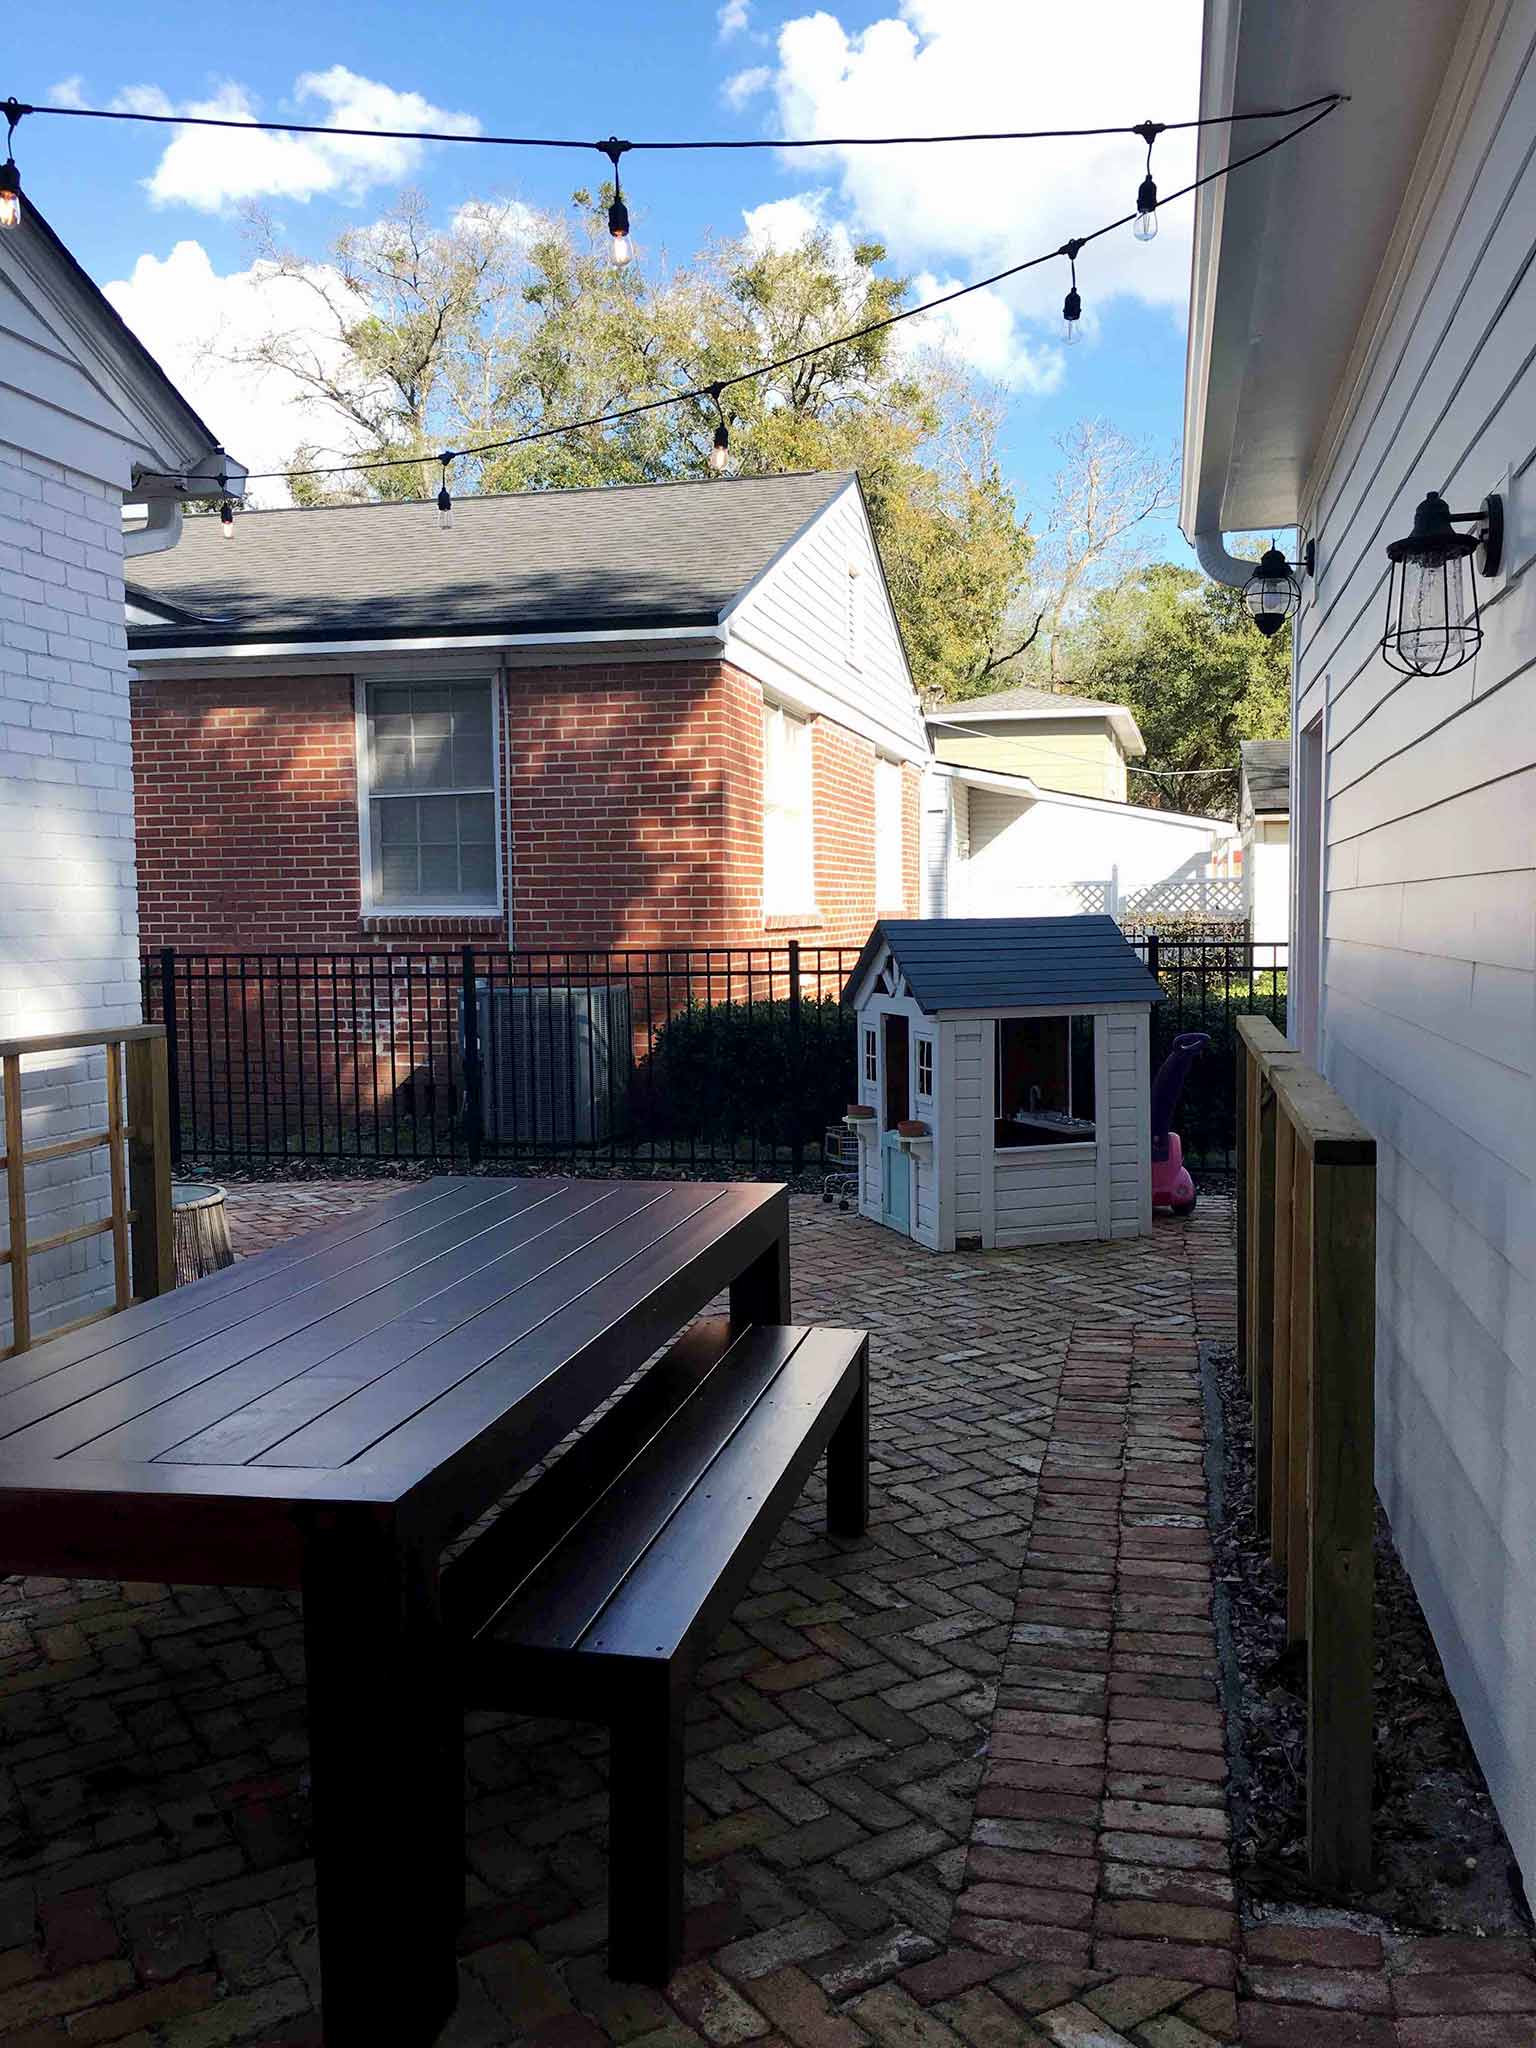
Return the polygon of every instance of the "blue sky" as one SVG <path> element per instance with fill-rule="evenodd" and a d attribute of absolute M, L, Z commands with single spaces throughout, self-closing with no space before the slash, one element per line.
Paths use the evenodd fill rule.
<path fill-rule="evenodd" d="M 1199 0 L 1082 0 L 1072 9 L 1035 0 L 834 0 L 825 8 L 751 0 L 662 0 L 648 9 L 598 0 L 584 8 L 341 6 L 330 0 L 271 0 L 258 11 L 183 0 L 140 12 L 93 4 L 31 11 L 3 89 L 40 101 L 61 84 L 93 106 L 138 92 L 143 103 L 183 111 L 218 100 L 277 118 L 348 121 L 362 106 L 387 126 L 472 122 L 490 131 L 677 136 L 1036 126 L 1182 118 L 1196 109 Z M 266 316 L 236 207 L 245 199 L 268 206 L 295 247 L 318 260 L 338 228 L 372 219 L 403 181 L 421 186 L 446 221 L 467 198 L 506 195 L 552 210 L 607 168 L 597 156 L 445 145 L 408 160 L 378 144 L 357 152 L 260 153 L 256 138 L 174 140 L 188 131 L 38 118 L 23 123 L 16 145 L 27 191 L 240 457 L 266 458 L 299 425 L 275 392 L 235 386 L 208 360 L 221 332 L 249 335 Z M 631 156 L 624 167 L 640 250 L 686 256 L 710 234 L 739 234 L 748 215 L 767 233 L 813 218 L 886 241 L 894 266 L 920 279 L 924 296 L 1039 252 L 1131 205 L 1142 168 L 1138 143 L 1124 140 L 897 151 Z M 1081 347 L 1056 346 L 1063 278 L 1056 267 L 986 305 L 974 301 L 948 342 L 1007 393 L 1005 462 L 1025 506 L 1042 512 L 1056 460 L 1051 437 L 1090 414 L 1172 447 L 1180 429 L 1189 202 L 1147 248 L 1123 234 L 1094 247 L 1080 268 L 1088 332 Z M 1164 191 L 1189 175 L 1191 145 L 1165 137 L 1155 163 Z"/>

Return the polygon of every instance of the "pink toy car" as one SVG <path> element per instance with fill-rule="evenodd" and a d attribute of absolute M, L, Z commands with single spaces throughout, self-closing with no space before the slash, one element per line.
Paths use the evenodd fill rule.
<path fill-rule="evenodd" d="M 1151 1091 L 1152 1178 L 1153 1212 L 1187 1217 L 1196 1208 L 1197 1192 L 1192 1177 L 1184 1165 L 1180 1135 L 1169 1127 L 1183 1090 L 1188 1069 L 1198 1055 L 1208 1049 L 1212 1040 L 1205 1032 L 1179 1034 L 1153 1081 Z"/>

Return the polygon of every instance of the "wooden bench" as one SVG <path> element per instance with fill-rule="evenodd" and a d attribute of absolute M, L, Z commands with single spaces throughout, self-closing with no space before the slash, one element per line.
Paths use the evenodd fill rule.
<path fill-rule="evenodd" d="M 867 1522 L 868 1339 L 857 1330 L 737 1325 L 713 1318 L 696 1324 L 445 1572 L 444 1611 L 462 1646 L 465 1705 L 596 1721 L 610 1727 L 609 1970 L 614 1977 L 664 1984 L 681 1956 L 683 1875 L 683 1711 L 689 1679 L 731 1613 L 816 1461 L 827 1452 L 827 1527 L 839 1537 L 861 1535 Z"/>

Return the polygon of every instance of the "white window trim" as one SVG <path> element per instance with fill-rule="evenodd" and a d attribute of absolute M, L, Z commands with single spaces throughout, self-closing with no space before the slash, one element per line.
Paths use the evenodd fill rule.
<path fill-rule="evenodd" d="M 502 915 L 504 890 L 502 775 L 501 671 L 422 675 L 421 671 L 391 669 L 353 677 L 356 784 L 359 838 L 361 914 L 364 918 L 479 918 Z M 376 900 L 373 888 L 373 850 L 371 832 L 371 767 L 368 724 L 367 695 L 370 686 L 425 682 L 450 685 L 476 685 L 489 689 L 491 700 L 491 748 L 495 891 L 494 898 L 406 904 Z"/>
<path fill-rule="evenodd" d="M 875 760 L 875 833 L 874 856 L 876 913 L 906 913 L 905 882 L 906 872 L 905 805 L 906 787 L 901 763 L 878 753 Z M 893 896 L 882 893 L 879 786 L 883 780 L 889 782 L 889 776 L 881 773 L 887 770 L 895 771 L 895 849 L 896 887 Z"/>
<path fill-rule="evenodd" d="M 930 1036 L 917 1036 L 914 1041 L 914 1099 L 931 1103 L 934 1098 L 935 1068 L 935 1040 Z M 928 1086 L 924 1088 L 922 1079 L 925 1050 L 927 1054 Z"/>
<path fill-rule="evenodd" d="M 764 849 L 761 896 L 764 923 L 818 919 L 816 868 L 817 833 L 816 822 L 816 771 L 813 721 L 793 706 L 764 695 L 762 724 L 763 750 L 761 808 L 764 831 Z M 801 729 L 804 736 L 806 779 L 805 825 L 807 842 L 804 901 L 770 903 L 767 867 L 768 761 L 767 725 L 772 713 Z"/>

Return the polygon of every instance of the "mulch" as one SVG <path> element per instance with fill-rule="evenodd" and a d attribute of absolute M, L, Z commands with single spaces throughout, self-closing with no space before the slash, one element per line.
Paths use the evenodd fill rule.
<path fill-rule="evenodd" d="M 1218 1581 L 1227 1611 L 1238 1684 L 1228 1689 L 1235 1871 L 1244 1908 L 1258 1912 L 1282 1905 L 1347 1907 L 1430 1933 L 1521 1934 L 1532 1926 L 1520 1878 L 1418 1601 L 1378 1503 L 1376 1523 L 1374 1814 L 1375 1881 L 1370 1891 L 1342 1897 L 1317 1890 L 1306 1871 L 1306 1646 L 1286 1646 L 1284 1584 L 1256 1536 L 1252 1442 L 1247 1391 L 1234 1348 L 1222 1347 L 1213 1354 L 1224 1417 L 1226 1448 L 1221 1521 L 1214 1529 Z"/>

